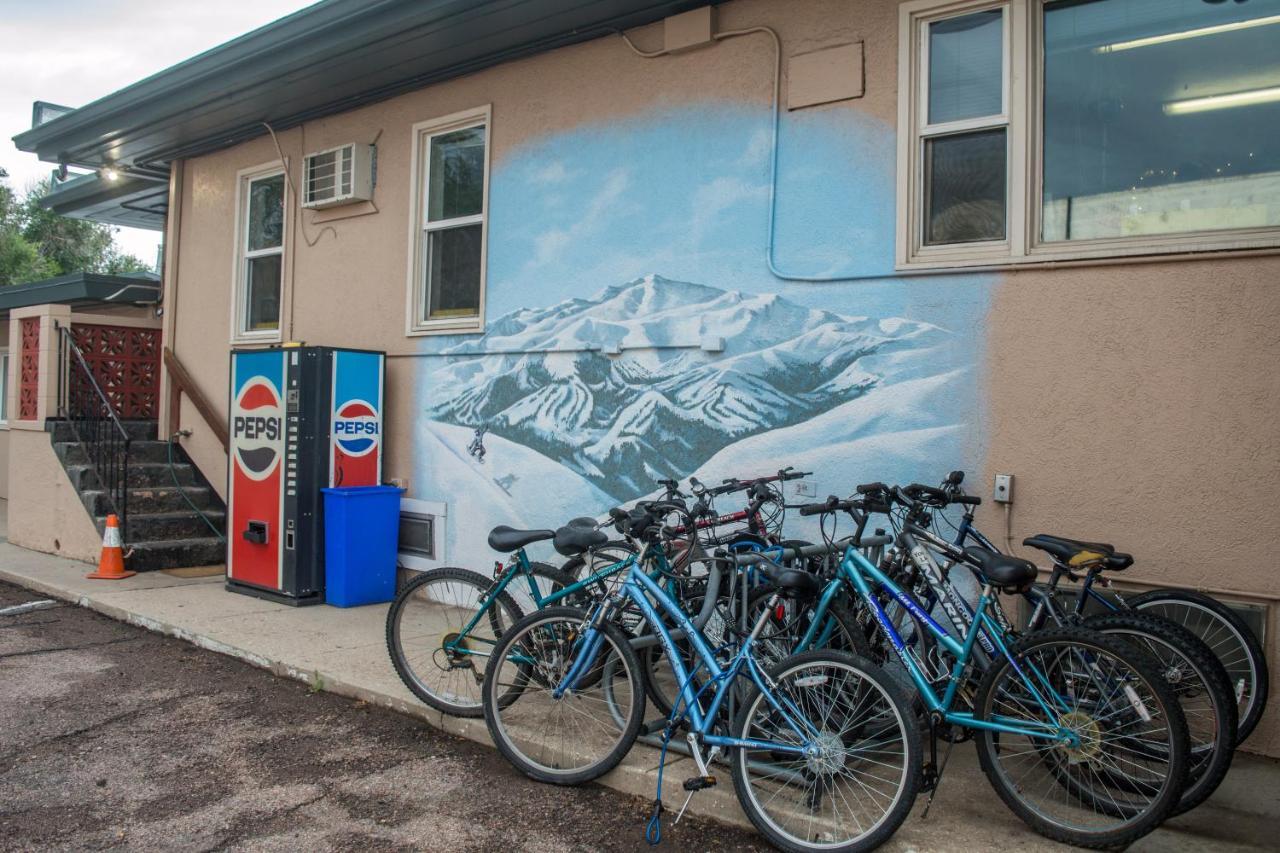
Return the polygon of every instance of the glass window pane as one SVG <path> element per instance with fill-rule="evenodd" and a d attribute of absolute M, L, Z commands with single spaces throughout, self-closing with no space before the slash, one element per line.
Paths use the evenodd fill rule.
<path fill-rule="evenodd" d="M 427 219 L 432 222 L 482 213 L 485 152 L 485 127 L 473 127 L 437 136 L 431 139 L 430 150 L 428 202 Z"/>
<path fill-rule="evenodd" d="M 279 324 L 282 254 L 273 254 L 246 259 L 246 331 L 271 330 L 277 329 Z"/>
<path fill-rule="evenodd" d="M 1196 0 L 1096 0 L 1088 3 L 1051 3 L 1045 9 L 1044 140 L 1042 236 L 1045 241 L 1097 239 L 1280 225 L 1280 0 L 1212 4 Z"/>
<path fill-rule="evenodd" d="M 426 319 L 435 319 L 474 316 L 478 316 L 481 264 L 482 226 L 475 224 L 431 231 L 425 234 L 425 250 L 427 273 L 427 302 Z"/>
<path fill-rule="evenodd" d="M 285 180 L 283 174 L 253 181 L 249 184 L 249 214 L 247 247 L 250 251 L 281 246 L 282 242 L 284 215 L 283 201 Z"/>
<path fill-rule="evenodd" d="M 0 355 L 0 421 L 8 421 L 8 408 L 7 404 L 8 388 L 9 354 Z"/>
<path fill-rule="evenodd" d="M 925 143 L 925 244 L 932 245 L 1004 239 L 1005 235 L 1006 207 L 1006 130 L 996 129 L 927 139 Z"/>
<path fill-rule="evenodd" d="M 1000 9 L 994 9 L 929 23 L 928 40 L 928 124 L 1003 114 L 1003 15 Z"/>

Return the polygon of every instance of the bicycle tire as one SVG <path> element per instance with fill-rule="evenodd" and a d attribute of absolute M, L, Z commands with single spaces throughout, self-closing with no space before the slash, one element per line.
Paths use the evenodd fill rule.
<path fill-rule="evenodd" d="M 1111 809 L 1099 809 L 1100 799 L 1092 796 L 1086 804 L 1104 817 L 1122 821 L 1114 826 L 1091 831 L 1066 825 L 1025 802 L 1023 790 L 1039 786 L 1024 785 L 1026 770 L 1015 783 L 1006 773 L 999 753 L 1002 737 L 1012 740 L 1014 736 L 979 728 L 974 738 L 980 765 L 996 793 L 1021 820 L 1044 837 L 1085 848 L 1106 849 L 1125 846 L 1153 831 L 1177 806 L 1186 781 L 1189 746 L 1186 724 L 1178 700 L 1160 673 L 1154 661 L 1119 639 L 1077 626 L 1049 628 L 1029 633 L 1009 649 L 1020 670 L 1033 662 L 1028 658 L 1056 647 L 1082 649 L 1081 661 L 1093 661 L 1093 669 L 1099 670 L 1098 660 L 1110 658 L 1121 663 L 1136 677 L 1146 699 L 1126 680 L 1126 693 L 1135 710 L 1140 707 L 1148 722 L 1161 718 L 1165 729 L 1167 766 L 1157 793 L 1142 808 L 1110 798 Z M 1029 764 L 1042 763 L 1072 800 L 1085 801 L 1080 789 L 1062 782 L 1061 766 L 1101 763 L 1114 758 L 1115 745 L 1132 736 L 1114 737 L 1086 712 L 1080 711 L 1082 703 L 1079 698 L 1070 714 L 1085 716 L 1079 729 L 1093 731 L 1082 738 L 1075 757 L 1067 757 L 1067 748 L 1052 744 L 1038 745 L 1029 750 L 1007 752 L 1011 759 L 1027 754 Z M 974 707 L 976 719 L 990 719 L 1001 681 L 1014 669 L 1003 655 L 990 666 L 978 686 Z M 1153 703 L 1156 714 L 1151 714 L 1147 701 Z M 1107 698 L 1123 695 L 1112 691 Z"/>
<path fill-rule="evenodd" d="M 1182 814 L 1203 802 L 1215 791 L 1227 774 L 1233 758 L 1237 715 L 1236 705 L 1225 670 L 1206 644 L 1191 632 L 1156 616 L 1138 611 L 1117 611 L 1086 618 L 1084 627 L 1134 643 L 1142 651 L 1155 657 L 1170 687 L 1182 702 L 1191 741 L 1190 764 L 1187 783 L 1172 815 Z M 1187 710 L 1192 691 L 1202 690 L 1212 704 L 1212 720 Z"/>
<path fill-rule="evenodd" d="M 477 718 L 483 715 L 478 683 L 474 702 L 452 700 L 429 686 L 429 679 L 419 673 L 411 661 L 412 656 L 406 650 L 402 623 L 410 602 L 423 587 L 439 583 L 451 583 L 476 589 L 478 601 L 489 600 L 495 583 L 490 579 L 473 571 L 456 567 L 443 567 L 423 572 L 413 579 L 398 593 L 387 614 L 385 633 L 386 644 L 393 666 L 401 680 L 414 695 L 431 707 L 448 715 L 465 718 Z M 507 611 L 506 618 L 500 620 L 491 612 L 487 623 L 495 635 L 494 640 L 499 639 L 502 631 L 519 621 L 525 614 L 505 591 L 495 599 L 489 610 L 499 607 Z M 446 669 L 441 669 L 436 649 L 432 649 L 431 662 L 439 671 L 466 670 L 466 661 L 471 661 L 470 668 L 474 674 L 474 656 L 467 656 L 463 663 L 455 666 L 452 660 Z M 450 623 L 447 627 L 466 627 Z"/>
<path fill-rule="evenodd" d="M 541 627 L 544 635 L 556 631 L 548 626 L 558 624 L 580 632 L 587 618 L 586 611 L 574 608 L 549 607 L 528 615 L 504 634 L 493 652 L 494 665 L 486 667 L 483 695 L 485 720 L 491 738 L 501 754 L 522 773 L 538 781 L 560 785 L 577 785 L 597 779 L 617 766 L 635 743 L 643 722 L 645 695 L 639 676 L 639 663 L 625 633 L 615 625 L 606 621 L 600 625 L 606 645 L 602 650 L 602 662 L 614 655 L 625 666 L 627 715 L 615 741 L 605 744 L 578 766 L 565 769 L 563 761 L 539 762 L 526 753 L 526 749 L 544 747 L 551 741 L 561 744 L 561 757 L 570 757 L 591 748 L 588 738 L 574 738 L 571 752 L 564 750 L 565 739 L 556 737 L 550 726 L 550 718 L 557 712 L 541 713 L 540 709 L 532 709 L 530 723 L 522 728 L 528 743 L 522 746 L 511 730 L 515 721 L 510 716 L 504 721 L 502 714 L 526 708 L 531 704 L 531 685 L 541 680 L 541 692 L 551 704 L 575 701 L 583 689 L 555 700 L 551 692 L 552 682 L 559 683 L 571 662 L 566 654 L 547 663 L 515 663 L 507 658 L 516 654 L 512 648 Z M 569 634 L 562 638 L 551 637 L 557 644 L 557 652 L 564 652 L 564 642 L 572 643 L 574 638 Z M 535 655 L 535 648 L 521 646 L 520 657 Z M 503 676 L 506 663 L 514 663 L 514 676 Z M 516 687 L 520 691 L 516 701 L 508 701 L 508 696 Z M 596 685 L 588 690 L 611 688 L 615 694 L 617 687 Z M 516 679 L 510 685 L 504 680 L 509 677 Z M 544 672 L 541 678 L 535 677 L 538 670 Z M 604 669 L 603 663 L 593 668 Z"/>
<path fill-rule="evenodd" d="M 800 759 L 801 768 L 789 769 L 779 762 L 780 755 L 760 750 L 761 760 L 753 762 L 744 748 L 734 749 L 731 770 L 740 807 L 757 830 L 773 845 L 790 853 L 809 853 L 816 850 L 850 853 L 873 850 L 890 838 L 908 817 L 920 788 L 923 750 L 922 739 L 910 703 L 900 685 L 872 661 L 842 652 L 821 648 L 785 658 L 769 669 L 769 676 L 780 690 L 835 669 L 846 673 L 836 696 L 854 695 L 847 714 L 835 714 L 836 705 L 829 705 L 821 723 L 826 746 L 838 760 L 828 761 L 826 755 Z M 778 790 L 762 804 L 754 789 L 758 785 L 792 775 L 813 783 L 801 806 L 809 812 L 806 834 L 813 833 L 812 814 L 821 807 L 827 785 L 834 789 L 839 772 L 852 776 L 863 790 L 871 789 L 848 768 L 859 760 L 875 764 L 875 772 L 863 777 L 871 782 L 897 782 L 888 807 L 865 831 L 859 825 L 859 835 L 846 841 L 799 838 L 785 829 L 769 808 L 775 806 Z M 753 682 L 747 692 L 733 730 L 738 738 L 760 738 L 767 725 L 751 723 L 762 706 L 768 716 L 776 719 L 776 713 Z M 854 744 L 877 740 L 893 730 L 902 741 L 902 767 L 895 773 L 890 762 L 891 750 L 855 748 Z M 831 731 L 828 726 L 855 723 L 865 737 L 850 742 L 848 730 Z M 860 795 L 839 799 L 849 808 L 866 801 Z M 858 721 L 847 718 L 862 709 L 867 713 Z M 752 768 L 770 770 L 753 780 Z M 837 797 L 826 796 L 835 814 Z M 866 703 L 866 696 L 884 707 Z M 836 716 L 846 716 L 842 723 L 836 721 Z M 825 686 L 825 682 L 802 688 Z M 861 694 L 862 684 L 870 688 Z M 861 683 L 850 683 L 851 676 Z M 824 774 L 831 780 L 822 783 Z"/>
<path fill-rule="evenodd" d="M 1153 612 L 1196 633 L 1212 649 L 1223 665 L 1238 697 L 1239 719 L 1235 740 L 1237 746 L 1244 742 L 1255 730 L 1265 711 L 1269 694 L 1269 671 L 1265 653 L 1257 637 L 1244 621 L 1226 606 L 1209 596 L 1192 590 L 1180 589 L 1162 589 L 1145 592 L 1127 599 L 1126 605 L 1135 610 Z M 1233 651 L 1223 638 L 1209 632 L 1206 618 L 1218 621 L 1239 646 Z M 1185 611 L 1181 619 L 1174 614 L 1179 610 Z"/>

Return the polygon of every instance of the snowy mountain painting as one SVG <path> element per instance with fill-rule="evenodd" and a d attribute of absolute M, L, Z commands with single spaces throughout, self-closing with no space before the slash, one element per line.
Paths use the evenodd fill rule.
<path fill-rule="evenodd" d="M 605 289 L 591 298 L 572 298 L 544 308 L 521 308 L 491 323 L 485 334 L 439 352 L 446 362 L 433 372 L 425 432 L 463 466 L 486 469 L 486 479 L 508 493 L 513 483 L 575 494 L 576 514 L 649 494 L 660 477 L 744 475 L 789 464 L 870 479 L 887 476 L 905 460 L 914 468 L 933 453 L 949 453 L 955 429 L 937 395 L 956 376 L 940 368 L 939 349 L 952 341 L 952 334 L 934 325 L 895 318 L 856 317 L 797 305 L 776 294 L 754 295 L 650 275 Z M 467 456 L 467 444 L 482 425 L 489 454 L 483 464 Z M 702 341 L 723 338 L 723 352 L 704 351 Z M 543 498 L 543 510 L 562 502 Z M 511 469 L 515 448 L 523 461 Z"/>

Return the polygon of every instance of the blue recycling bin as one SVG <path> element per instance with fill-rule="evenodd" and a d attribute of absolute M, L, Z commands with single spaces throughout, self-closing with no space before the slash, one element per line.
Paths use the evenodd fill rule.
<path fill-rule="evenodd" d="M 397 552 L 401 488 L 390 486 L 324 487 L 325 575 L 325 602 L 333 606 L 348 607 L 393 601 L 396 593 Z"/>

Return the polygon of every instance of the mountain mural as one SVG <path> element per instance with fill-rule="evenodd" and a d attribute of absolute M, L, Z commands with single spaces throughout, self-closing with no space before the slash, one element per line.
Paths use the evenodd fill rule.
<path fill-rule="evenodd" d="M 930 352 L 951 336 L 937 326 L 895 318 L 856 317 L 800 306 L 775 294 L 752 295 L 651 275 L 606 289 L 592 298 L 573 298 L 545 308 L 521 308 L 489 324 L 486 334 L 442 351 L 446 363 L 432 376 L 435 403 L 426 410 L 431 420 L 460 427 L 485 428 L 487 433 L 528 448 L 572 470 L 612 499 L 624 501 L 653 491 L 656 478 L 687 476 L 736 443 L 808 422 L 882 387 L 929 376 Z M 724 352 L 712 353 L 698 348 L 706 338 L 724 338 Z M 864 427 L 871 435 L 877 428 L 873 416 Z M 603 354 L 621 348 L 621 356 Z"/>

